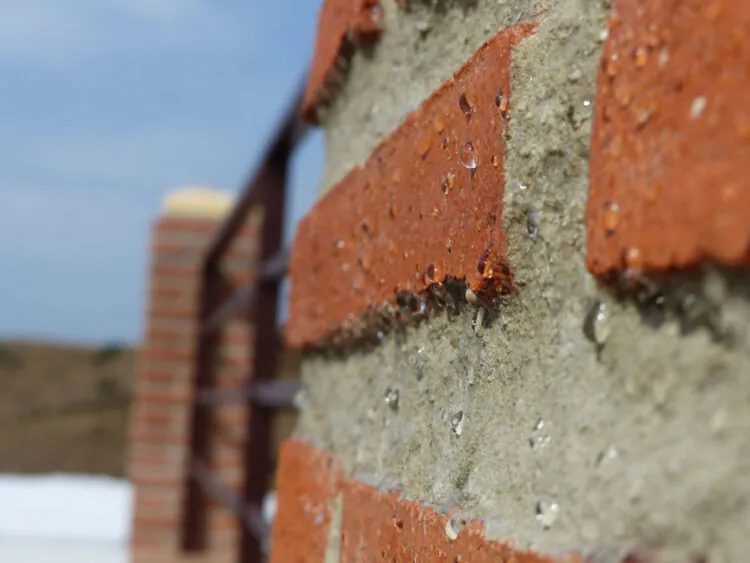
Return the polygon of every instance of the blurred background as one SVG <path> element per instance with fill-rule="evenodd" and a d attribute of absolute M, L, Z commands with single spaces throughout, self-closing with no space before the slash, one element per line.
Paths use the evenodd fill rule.
<path fill-rule="evenodd" d="M 199 184 L 239 192 L 302 80 L 312 51 L 319 0 L 224 0 L 28 0 L 0 3 L 0 376 L 3 387 L 0 396 L 0 562 L 126 562 L 132 491 L 124 477 L 126 439 L 135 354 L 143 326 L 150 228 L 165 194 L 176 187 Z M 287 243 L 292 238 L 296 222 L 313 203 L 323 164 L 323 142 L 320 132 L 313 132 L 294 156 L 286 231 Z"/>

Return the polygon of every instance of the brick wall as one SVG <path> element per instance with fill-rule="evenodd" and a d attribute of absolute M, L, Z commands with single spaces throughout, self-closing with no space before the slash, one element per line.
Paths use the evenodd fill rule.
<path fill-rule="evenodd" d="M 217 192 L 189 189 L 177 192 L 165 200 L 165 208 L 153 228 L 148 304 L 144 339 L 137 371 L 129 450 L 129 475 L 135 489 L 132 541 L 134 563 L 180 559 L 181 526 L 188 455 L 199 306 L 199 270 L 203 255 L 218 225 L 231 205 L 232 199 Z M 223 485 L 239 492 L 243 485 L 242 464 L 246 425 L 244 406 L 216 407 L 211 431 L 212 451 L 211 469 Z M 252 328 L 241 318 L 228 323 L 222 335 L 217 385 L 223 388 L 244 387 L 252 358 Z M 228 292 L 253 280 L 261 216 L 251 215 L 223 265 Z M 226 508 L 218 503 L 208 507 L 208 553 L 203 555 L 213 561 L 229 561 L 235 559 L 241 524 Z"/>
<path fill-rule="evenodd" d="M 749 156 L 747 94 L 750 83 L 750 4 L 737 0 L 710 2 L 668 0 L 596 2 L 581 0 L 478 2 L 328 2 L 323 4 L 305 110 L 326 129 L 328 159 L 320 200 L 300 224 L 292 253 L 288 344 L 305 352 L 301 368 L 309 393 L 296 438 L 285 443 L 278 472 L 279 512 L 274 527 L 273 561 L 432 561 L 743 562 L 750 550 L 750 485 L 745 477 L 750 463 L 750 279 L 747 272 L 750 183 L 742 165 Z"/>

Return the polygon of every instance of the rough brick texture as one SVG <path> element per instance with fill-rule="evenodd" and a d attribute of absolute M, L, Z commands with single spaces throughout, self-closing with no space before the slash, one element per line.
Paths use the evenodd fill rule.
<path fill-rule="evenodd" d="M 129 475 L 135 487 L 132 545 L 132 560 L 137 563 L 169 559 L 180 560 L 179 547 L 191 419 L 194 367 L 199 309 L 199 268 L 205 251 L 213 236 L 220 219 L 165 216 L 158 220 L 153 231 L 152 264 L 144 342 L 139 359 L 129 445 Z M 233 406 L 214 409 L 214 438 L 217 444 L 211 466 L 224 485 L 236 490 L 242 486 L 243 447 L 246 425 L 244 408 Z M 222 387 L 243 386 L 252 358 L 252 329 L 242 319 L 230 323 L 222 335 L 218 382 Z M 230 286 L 237 287 L 253 279 L 260 217 L 254 217 L 245 227 L 222 267 Z M 239 523 L 224 506 L 216 506 L 209 510 L 208 536 L 211 561 L 229 561 L 233 559 L 239 537 Z M 234 439 L 228 446 L 219 438 L 229 432 Z"/>
<path fill-rule="evenodd" d="M 485 539 L 482 525 L 477 522 L 462 523 L 453 515 L 442 514 L 423 504 L 401 499 L 397 492 L 384 492 L 354 479 L 343 479 L 341 463 L 328 453 L 317 450 L 309 444 L 298 440 L 288 440 L 282 446 L 278 477 L 278 509 L 273 532 L 272 563 L 312 563 L 335 560 L 344 563 L 355 563 L 377 561 L 422 561 L 426 562 L 449 561 L 470 561 L 476 563 L 504 561 L 519 563 L 572 563 L 580 560 L 577 556 L 550 558 L 514 549 L 510 546 Z M 340 497 L 340 523 L 334 516 L 333 507 Z M 340 559 L 333 559 L 337 551 Z"/>
<path fill-rule="evenodd" d="M 637 2 L 622 0 L 615 2 L 599 74 L 590 161 L 590 196 L 587 210 L 588 268 L 600 278 L 622 273 L 660 273 L 697 266 L 700 261 L 708 259 L 735 266 L 750 264 L 750 180 L 745 167 L 750 158 L 750 51 L 747 46 L 750 35 L 750 4 L 744 0 L 710 1 L 704 0 Z"/>
<path fill-rule="evenodd" d="M 313 59 L 309 72 L 303 103 L 303 112 L 309 121 L 318 122 L 317 110 L 319 106 L 329 103 L 341 79 L 341 65 L 345 64 L 352 51 L 358 43 L 373 41 L 379 35 L 382 12 L 379 0 L 325 0 L 320 11 Z"/>
<path fill-rule="evenodd" d="M 290 440 L 282 443 L 277 471 L 277 496 L 278 508 L 273 530 L 271 563 L 300 563 L 323 561 L 326 553 L 330 527 L 333 517 L 333 504 L 341 489 L 342 469 L 341 464 L 333 457 L 302 441 Z"/>
<path fill-rule="evenodd" d="M 534 28 L 526 24 L 504 31 L 483 45 L 477 53 L 376 148 L 363 166 L 352 169 L 340 183 L 329 192 L 299 224 L 291 259 L 290 317 L 286 335 L 290 346 L 308 346 L 327 336 L 334 327 L 365 312 L 366 308 L 394 302 L 398 291 L 421 292 L 430 284 L 452 278 L 466 281 L 475 291 L 508 291 L 512 283 L 505 259 L 504 235 L 502 230 L 504 126 L 509 116 L 509 65 L 512 46 Z"/>

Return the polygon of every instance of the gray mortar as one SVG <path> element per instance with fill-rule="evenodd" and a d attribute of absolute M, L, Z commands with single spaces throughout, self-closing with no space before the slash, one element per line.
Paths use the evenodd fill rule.
<path fill-rule="evenodd" d="M 302 365 L 310 395 L 297 432 L 341 457 L 349 473 L 386 488 L 401 487 L 405 496 L 445 509 L 460 503 L 466 516 L 484 519 L 490 537 L 555 555 L 582 548 L 604 563 L 631 548 L 650 546 L 660 553 L 659 561 L 696 561 L 703 554 L 713 563 L 748 561 L 750 543 L 750 280 L 747 275 L 713 269 L 665 288 L 667 306 L 677 311 L 660 318 L 654 306 L 639 310 L 632 300 L 621 302 L 600 291 L 585 269 L 584 203 L 586 199 L 591 108 L 601 35 L 608 6 L 589 0 L 553 1 L 536 36 L 525 41 L 514 53 L 510 135 L 506 155 L 505 225 L 520 295 L 499 300 L 478 332 L 471 325 L 476 313 L 467 308 L 455 319 L 441 313 L 422 325 L 391 335 L 376 349 L 353 349 L 344 355 L 309 356 Z M 362 158 L 365 151 L 409 109 L 412 99 L 375 88 L 382 70 L 402 55 L 376 51 L 373 60 L 357 62 L 328 123 L 328 141 L 344 137 L 351 150 L 329 156 L 329 179 Z M 435 37 L 443 24 L 457 37 L 471 37 L 453 44 L 460 55 L 443 48 L 424 51 L 401 72 L 415 76 L 448 77 L 484 38 L 486 12 L 509 10 L 491 20 L 504 24 L 516 18 L 509 4 L 481 2 L 476 12 L 461 13 L 457 7 L 434 19 Z M 599 348 L 583 335 L 587 317 L 598 299 L 606 304 L 609 336 Z M 414 16 L 404 16 L 396 37 L 385 41 L 415 52 Z M 559 516 L 546 530 L 535 516 L 538 503 L 559 504 Z M 430 79 L 412 90 L 420 97 L 439 85 Z M 369 127 L 363 117 L 376 99 L 380 108 Z M 398 390 L 398 409 L 383 400 L 389 388 Z M 451 421 L 460 411 L 463 415 L 460 436 Z"/>
<path fill-rule="evenodd" d="M 320 194 L 325 193 L 351 168 L 364 162 L 373 149 L 414 109 L 461 66 L 484 42 L 509 26 L 528 19 L 540 10 L 543 2 L 535 0 L 501 0 L 474 2 L 470 0 L 412 0 L 408 10 L 399 9 L 394 0 L 382 0 L 384 32 L 376 46 L 358 50 L 351 60 L 343 86 L 336 93 L 333 104 L 325 114 L 326 164 Z"/>

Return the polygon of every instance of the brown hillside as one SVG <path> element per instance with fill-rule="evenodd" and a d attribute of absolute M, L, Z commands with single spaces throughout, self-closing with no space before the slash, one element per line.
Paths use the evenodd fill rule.
<path fill-rule="evenodd" d="M 0 397 L 0 472 L 21 472 L 25 473 L 60 472 L 93 473 L 122 476 L 124 472 L 125 446 L 134 366 L 133 349 L 115 346 L 90 348 L 29 342 L 0 342 L 0 379 L 2 386 Z"/>

